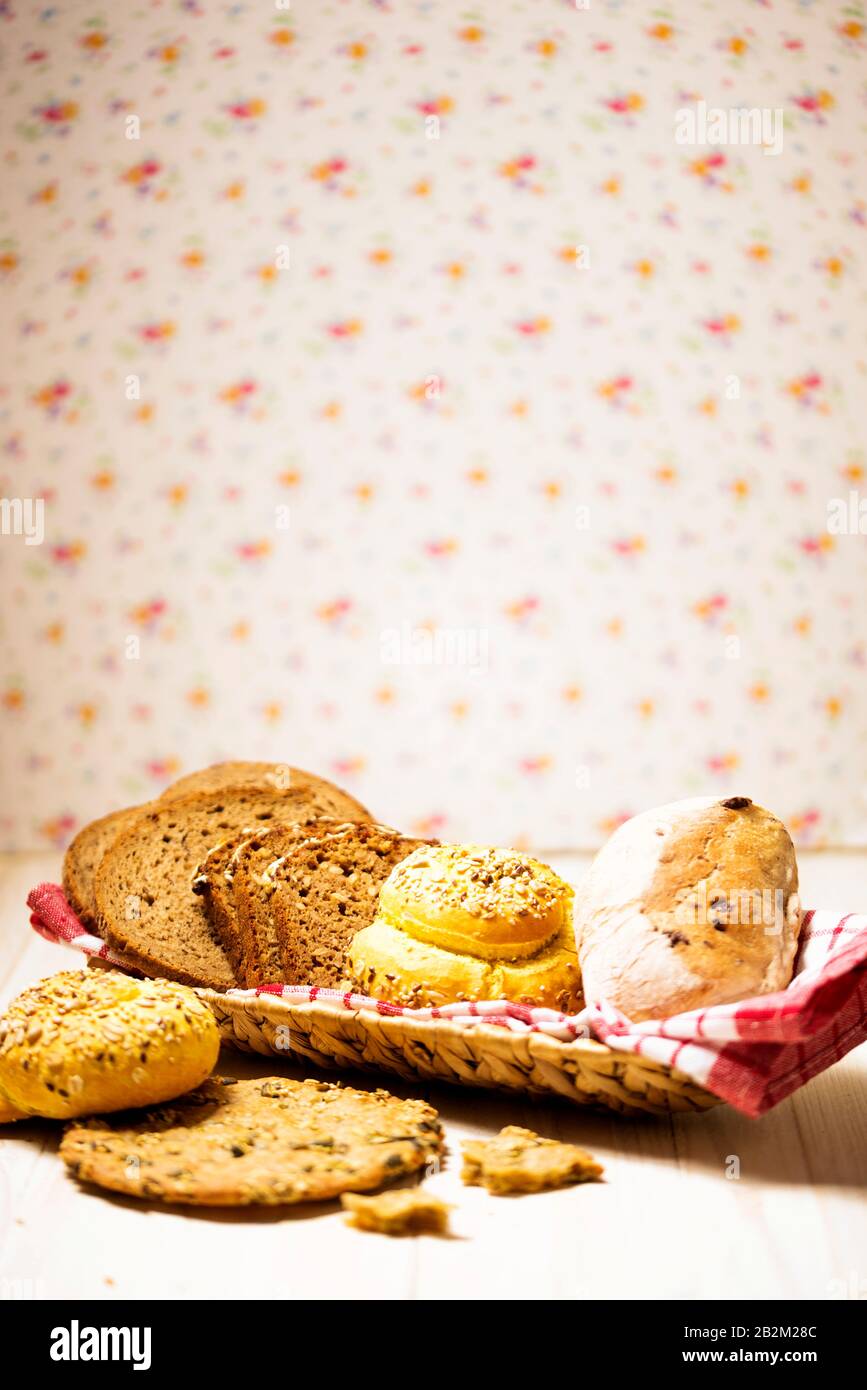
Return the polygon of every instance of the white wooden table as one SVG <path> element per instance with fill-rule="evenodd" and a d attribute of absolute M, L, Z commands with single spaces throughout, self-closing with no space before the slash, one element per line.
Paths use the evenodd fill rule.
<path fill-rule="evenodd" d="M 452 1238 L 389 1239 L 348 1229 L 334 1205 L 264 1212 L 181 1213 L 84 1192 L 67 1176 L 56 1154 L 58 1128 L 47 1123 L 10 1126 L 0 1141 L 0 1297 L 344 1299 L 609 1298 L 867 1298 L 867 1051 L 864 1046 L 760 1121 L 750 1121 L 723 1107 L 702 1116 L 631 1121 L 551 1104 L 447 1088 L 423 1089 L 443 1116 L 451 1153 L 443 1171 L 430 1179 L 431 1189 L 455 1204 Z M 459 1183 L 459 1139 L 494 1132 L 512 1122 L 585 1145 L 606 1165 L 606 1182 L 543 1195 L 501 1200 Z M 37 880 L 59 876 L 59 855 L 0 856 L 0 1006 L 38 977 L 74 964 L 76 957 L 37 938 L 27 927 L 26 892 Z M 801 855 L 805 904 L 851 911 L 867 909 L 867 854 Z M 285 1065 L 225 1051 L 220 1067 L 238 1076 L 267 1075 Z M 579 878 L 584 858 L 549 857 L 566 877 Z M 739 1158 L 740 1179 L 725 1176 L 731 1156 Z M 402 1095 L 412 1091 L 388 1077 L 381 1082 Z"/>

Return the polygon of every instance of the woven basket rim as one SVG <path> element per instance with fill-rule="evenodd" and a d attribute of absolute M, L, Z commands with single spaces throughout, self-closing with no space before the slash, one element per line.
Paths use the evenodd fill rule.
<path fill-rule="evenodd" d="M 196 992 L 206 999 L 246 1011 L 251 1007 L 278 1012 L 326 1013 L 339 1018 L 353 1017 L 368 1021 L 376 1020 L 378 1025 L 396 1025 L 399 1032 L 401 1026 L 426 1031 L 431 1029 L 454 1036 L 466 1036 L 468 1032 L 501 1038 L 511 1032 L 500 1025 L 487 1022 L 482 1016 L 471 1025 L 459 1025 L 447 1018 L 418 1019 L 407 1013 L 398 1015 L 379 1012 L 373 1009 L 348 1008 L 339 1001 L 320 997 L 314 1000 L 284 998 L 278 995 L 265 993 L 241 998 L 231 991 L 217 991 L 201 987 Z M 551 1044 L 556 1050 L 571 1049 L 604 1054 L 613 1052 L 608 1046 L 590 1038 L 576 1038 L 567 1042 L 540 1031 L 528 1030 L 510 1036 Z M 664 1064 L 652 1063 L 664 1070 L 670 1070 Z"/>
<path fill-rule="evenodd" d="M 607 1058 L 665 1078 L 675 1087 L 683 1089 L 709 1107 L 725 1103 L 687 1075 L 663 1062 L 640 1055 L 619 1052 L 594 1039 L 578 1038 L 567 1042 L 541 1032 L 531 1031 L 516 1033 L 480 1019 L 470 1027 L 460 1026 L 447 1019 L 415 1019 L 407 1015 L 387 1015 L 372 1010 L 348 1009 L 335 999 L 295 1000 L 267 994 L 243 997 L 202 987 L 195 991 L 205 1000 L 229 1012 L 253 1018 L 258 1014 L 275 1022 L 296 1015 L 358 1021 L 364 1027 L 390 1034 L 415 1036 L 421 1041 L 433 1031 L 439 1039 L 448 1038 L 464 1042 L 471 1038 L 495 1042 L 501 1047 L 514 1041 L 555 1064 L 582 1057 L 599 1061 Z"/>

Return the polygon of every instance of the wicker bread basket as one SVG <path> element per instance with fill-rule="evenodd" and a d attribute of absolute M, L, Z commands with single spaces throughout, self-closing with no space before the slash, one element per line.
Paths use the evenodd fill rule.
<path fill-rule="evenodd" d="M 300 997 L 242 990 L 225 994 L 202 987 L 197 991 L 214 1013 L 223 1041 L 243 1051 L 287 1059 L 293 1055 L 322 1068 L 390 1072 L 414 1081 L 437 1082 L 519 1092 L 543 1097 L 560 1096 L 578 1105 L 604 1108 L 624 1115 L 702 1112 L 722 1102 L 678 1069 L 633 1052 L 617 1051 L 593 1039 L 550 1036 L 549 1019 L 523 1031 L 473 1019 L 469 1027 L 445 1017 L 412 1017 L 412 1011 L 381 1013 L 371 999 L 356 1005 L 356 997 L 334 992 L 331 1000 L 312 990 L 300 990 Z M 102 940 L 90 934 L 71 910 L 61 886 L 45 882 L 28 894 L 32 926 L 45 938 L 83 952 L 91 968 L 136 969 L 131 962 L 113 954 Z"/>
<path fill-rule="evenodd" d="M 425 1021 L 348 1010 L 327 1001 L 293 1001 L 272 996 L 234 997 L 204 989 L 198 991 L 214 1012 L 224 1042 L 243 1051 L 289 1058 L 293 1055 L 323 1068 L 358 1069 L 391 1072 L 408 1079 L 523 1092 L 541 1096 L 559 1095 L 578 1105 L 606 1108 L 624 1115 L 698 1112 L 721 1102 L 678 1071 L 638 1056 L 617 1052 L 593 1040 L 560 1041 L 537 1032 L 515 1033 L 487 1023 L 464 1029 L 444 1019 Z"/>

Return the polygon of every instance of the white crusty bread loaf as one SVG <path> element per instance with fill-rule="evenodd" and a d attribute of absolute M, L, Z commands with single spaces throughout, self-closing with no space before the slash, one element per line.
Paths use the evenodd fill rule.
<path fill-rule="evenodd" d="M 732 1002 L 784 988 L 791 979 L 800 926 L 797 867 L 792 842 L 781 821 L 745 797 L 691 799 L 672 803 L 636 816 L 620 826 L 600 850 L 576 892 L 576 938 L 587 1003 L 607 1000 L 634 1021 L 667 1016 L 715 1004 Z"/>

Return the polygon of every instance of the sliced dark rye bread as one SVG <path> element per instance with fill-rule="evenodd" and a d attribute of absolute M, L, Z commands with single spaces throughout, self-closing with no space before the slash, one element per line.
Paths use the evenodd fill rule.
<path fill-rule="evenodd" d="M 237 980 L 242 984 L 245 977 L 237 925 L 232 878 L 227 872 L 231 861 L 239 846 L 256 832 L 254 827 L 247 826 L 222 841 L 209 851 L 202 863 L 196 869 L 191 885 L 193 892 L 201 898 L 212 925 L 227 954 Z"/>
<path fill-rule="evenodd" d="M 263 789 L 254 785 L 227 789 L 220 793 L 201 792 L 150 806 L 110 846 L 96 872 L 95 893 L 98 924 L 102 935 L 113 948 L 124 953 L 143 971 L 192 984 L 224 989 L 237 984 L 230 960 L 209 919 L 203 900 L 192 891 L 192 878 L 209 848 L 244 828 L 329 813 L 334 801 L 329 791 Z"/>
<path fill-rule="evenodd" d="M 160 799 L 168 800 L 198 792 L 215 793 L 228 787 L 257 786 L 263 789 L 274 788 L 279 791 L 306 790 L 329 796 L 331 803 L 329 813 L 344 821 L 370 821 L 370 814 L 362 805 L 345 791 L 320 776 L 284 763 L 245 761 L 229 761 L 218 763 L 182 777 L 165 789 Z"/>
<path fill-rule="evenodd" d="M 250 976 L 248 962 L 256 946 L 241 919 L 236 882 L 239 865 L 248 857 L 261 869 L 311 836 L 344 823 L 329 817 L 307 817 L 303 821 L 272 823 L 262 830 L 248 826 L 221 842 L 211 850 L 197 870 L 192 882 L 193 891 L 203 898 L 212 924 L 228 956 L 237 979 L 242 984 L 256 983 Z"/>
<path fill-rule="evenodd" d="M 356 933 L 371 923 L 376 911 L 381 885 L 394 867 L 418 847 L 438 842 L 405 837 L 393 830 L 373 824 L 356 824 L 317 841 L 303 844 L 265 871 L 275 886 L 269 905 L 280 947 L 283 983 L 337 987 L 345 978 L 345 950 Z"/>
<path fill-rule="evenodd" d="M 160 801 L 171 800 L 201 791 L 213 794 L 226 788 L 254 785 L 264 790 L 315 790 L 328 798 L 328 813 L 340 820 L 370 820 L 369 813 L 351 796 L 321 777 L 285 764 L 264 762 L 236 761 L 216 764 L 183 777 L 164 790 Z M 154 803 L 120 809 L 88 824 L 76 835 L 66 851 L 63 868 L 63 885 L 69 902 L 83 922 L 93 930 L 97 925 L 93 892 L 95 872 L 105 852 L 122 831 Z"/>
<path fill-rule="evenodd" d="M 106 851 L 122 832 L 130 826 L 148 807 L 136 806 L 118 810 L 88 824 L 78 833 L 67 848 L 63 862 L 62 883 L 68 901 L 82 922 L 92 930 L 96 928 L 96 909 L 94 895 L 94 883 L 96 871 Z"/>
<path fill-rule="evenodd" d="M 271 864 L 307 842 L 353 828 L 355 824 L 319 817 L 291 826 L 274 827 L 244 841 L 236 851 L 230 868 L 234 889 L 234 906 L 243 959 L 242 978 L 248 987 L 280 981 L 282 976 L 282 957 L 270 903 L 275 883 L 266 873 Z"/>

